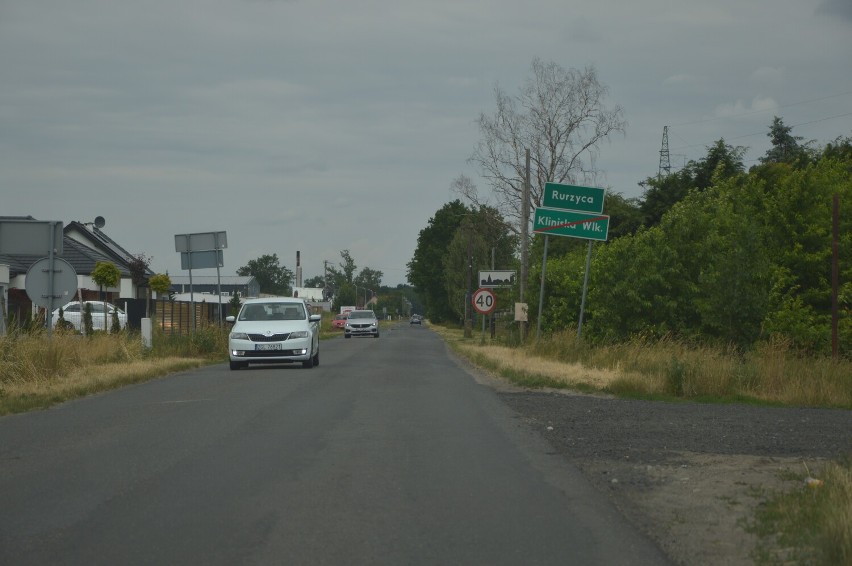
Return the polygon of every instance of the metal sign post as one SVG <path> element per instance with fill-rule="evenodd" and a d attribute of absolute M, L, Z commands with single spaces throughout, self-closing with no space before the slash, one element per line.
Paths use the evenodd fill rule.
<path fill-rule="evenodd" d="M 222 323 L 222 314 L 220 276 L 219 268 L 223 265 L 222 249 L 227 248 L 227 240 L 226 231 L 184 234 L 175 235 L 175 246 L 176 252 L 181 253 L 182 267 L 188 268 L 189 272 L 192 319 L 193 331 L 196 326 L 196 320 L 192 274 L 192 268 L 211 268 L 215 266 L 217 270 L 217 300 L 219 304 L 218 316 L 220 327 Z M 193 260 L 201 261 L 200 265 Z"/>
<path fill-rule="evenodd" d="M 546 183 L 543 198 L 543 207 L 537 208 L 534 214 L 534 232 L 545 234 L 536 340 L 540 335 L 548 241 L 548 235 L 555 235 L 579 238 L 589 240 L 585 269 L 580 311 L 578 322 L 578 338 L 581 337 L 587 291 L 593 240 L 607 241 L 610 216 L 602 214 L 604 204 L 605 190 L 600 188 Z"/>
<path fill-rule="evenodd" d="M 49 337 L 52 332 L 52 314 L 55 299 L 68 294 L 68 285 L 72 290 L 76 288 L 76 273 L 69 263 L 55 257 L 64 253 L 64 236 L 62 221 L 5 220 L 0 222 L 0 254 L 21 255 L 38 255 L 47 254 L 47 257 L 40 260 L 31 266 L 25 284 L 28 295 L 33 303 L 46 308 L 46 321 Z M 62 277 L 61 288 L 54 283 L 57 276 Z M 58 270 L 56 262 L 61 262 L 62 266 Z"/>

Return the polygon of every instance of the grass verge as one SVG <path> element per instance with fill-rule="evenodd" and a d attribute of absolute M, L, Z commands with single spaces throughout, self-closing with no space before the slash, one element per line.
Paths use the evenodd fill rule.
<path fill-rule="evenodd" d="M 852 566 L 852 458 L 839 462 L 828 462 L 819 470 L 805 470 L 799 479 L 799 488 L 791 491 L 772 495 L 759 506 L 755 519 L 746 529 L 758 536 L 760 541 L 754 557 L 757 564 L 806 564 L 818 566 Z"/>
<path fill-rule="evenodd" d="M 795 355 L 786 343 L 778 341 L 767 343 L 753 352 L 742 352 L 688 344 L 674 340 L 647 340 L 639 338 L 629 342 L 593 347 L 577 339 L 574 333 L 559 333 L 519 347 L 509 347 L 494 341 L 463 337 L 463 330 L 433 325 L 435 329 L 455 351 L 520 386 L 566 388 L 614 394 L 634 398 L 748 403 L 787 406 L 852 408 L 852 361 L 817 358 L 804 359 Z"/>
<path fill-rule="evenodd" d="M 49 338 L 44 332 L 26 333 L 14 333 L 0 337 L 0 415 L 45 408 L 72 399 L 164 376 L 175 372 L 225 360 L 228 335 L 217 328 L 200 329 L 194 336 L 165 336 L 155 329 L 154 348 L 150 350 L 144 348 L 139 334 L 126 332 L 115 334 L 97 333 L 90 337 L 69 333 L 58 332 Z"/>
<path fill-rule="evenodd" d="M 112 334 L 97 332 L 89 337 L 70 332 L 55 331 L 50 337 L 43 331 L 13 332 L 0 338 L 0 415 L 45 408 L 68 400 L 157 378 L 179 371 L 226 361 L 229 327 L 204 326 L 191 335 L 166 335 L 156 323 L 153 328 L 153 348 L 149 350 L 143 347 L 140 334 L 131 332 Z M 342 331 L 331 326 L 331 317 L 325 315 L 319 329 L 321 341 L 341 335 Z M 383 329 L 389 326 L 383 321 Z"/>
<path fill-rule="evenodd" d="M 107 363 L 76 368 L 55 379 L 42 381 L 24 381 L 5 384 L 0 388 L 0 415 L 47 408 L 53 405 L 101 392 L 151 380 L 180 371 L 199 367 L 211 362 L 201 358 L 170 358 L 138 360 L 130 364 L 122 362 Z"/>

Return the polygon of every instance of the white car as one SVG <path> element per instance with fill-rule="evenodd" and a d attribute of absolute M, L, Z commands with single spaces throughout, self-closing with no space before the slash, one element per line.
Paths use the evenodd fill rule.
<path fill-rule="evenodd" d="M 379 339 L 379 323 L 375 313 L 371 310 L 354 310 L 349 313 L 344 326 L 344 337 L 348 339 L 354 336 L 371 336 Z"/>
<path fill-rule="evenodd" d="M 235 370 L 246 367 L 251 363 L 286 363 L 301 362 L 304 368 L 311 368 L 319 363 L 319 324 L 322 317 L 318 314 L 311 314 L 304 300 L 299 298 L 274 297 L 245 300 L 237 316 L 226 316 L 226 321 L 234 324 L 229 335 L 229 349 L 230 369 Z"/>
<path fill-rule="evenodd" d="M 61 308 L 64 320 L 70 322 L 78 332 L 83 332 L 83 315 L 87 304 L 91 307 L 92 323 L 93 330 L 105 330 L 110 331 L 112 327 L 112 318 L 113 312 L 117 312 L 119 323 L 122 329 L 126 328 L 127 322 L 127 315 L 123 310 L 110 303 L 101 301 L 84 301 L 82 308 L 80 302 L 74 301 L 54 310 L 52 314 L 52 325 L 55 327 L 59 319 L 60 308 Z"/>

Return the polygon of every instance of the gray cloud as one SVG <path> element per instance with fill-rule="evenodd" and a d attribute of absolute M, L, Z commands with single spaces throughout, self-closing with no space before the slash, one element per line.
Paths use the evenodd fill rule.
<path fill-rule="evenodd" d="M 822 0 L 822 1 L 815 11 L 819 14 L 833 17 L 837 17 L 846 21 L 852 23 L 852 1 L 848 0 Z"/>
<path fill-rule="evenodd" d="M 259 0 L 152 0 L 142 3 L 103 0 L 0 2 L 0 177 L 4 214 L 30 214 L 38 218 L 71 221 L 106 216 L 106 231 L 129 250 L 155 256 L 154 269 L 180 272 L 172 235 L 179 233 L 227 230 L 226 268 L 233 270 L 262 253 L 276 253 L 290 267 L 299 248 L 307 276 L 319 274 L 323 260 L 338 261 L 341 249 L 350 249 L 358 265 L 384 271 L 386 283 L 402 283 L 419 231 L 439 207 L 455 197 L 448 186 L 462 172 L 486 192 L 489 184 L 466 162 L 479 138 L 475 121 L 480 112 L 493 112 L 493 84 L 513 94 L 525 80 L 534 56 L 573 68 L 593 64 L 610 90 L 610 103 L 624 106 L 628 134 L 600 147 L 600 183 L 629 197 L 642 195 L 638 182 L 656 172 L 663 125 L 670 125 L 673 164 L 702 156 L 705 147 L 721 137 L 752 147 L 746 159 L 754 159 L 765 151 L 765 132 L 777 112 L 806 139 L 831 140 L 852 130 L 850 120 L 816 121 L 848 111 L 852 81 L 848 71 L 852 34 L 797 0 L 639 2 L 535 0 L 521 4 L 507 0 L 372 0 L 368 2 Z M 849 15 L 848 3 L 824 2 L 818 10 L 837 19 Z"/>

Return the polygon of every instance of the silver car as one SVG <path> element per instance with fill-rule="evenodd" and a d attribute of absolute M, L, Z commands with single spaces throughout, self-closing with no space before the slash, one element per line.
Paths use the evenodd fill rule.
<path fill-rule="evenodd" d="M 250 364 L 269 363 L 289 363 L 300 362 L 304 368 L 311 368 L 319 364 L 319 323 L 322 315 L 311 314 L 307 305 L 303 299 L 297 298 L 274 297 L 270 298 L 249 299 L 245 301 L 236 317 L 228 316 L 225 320 L 234 324 L 229 335 L 229 349 L 230 369 L 235 370 L 246 367 Z"/>
<path fill-rule="evenodd" d="M 379 323 L 375 313 L 371 310 L 354 310 L 350 311 L 344 326 L 344 337 L 348 339 L 354 336 L 371 336 L 375 338 L 379 338 Z"/>

